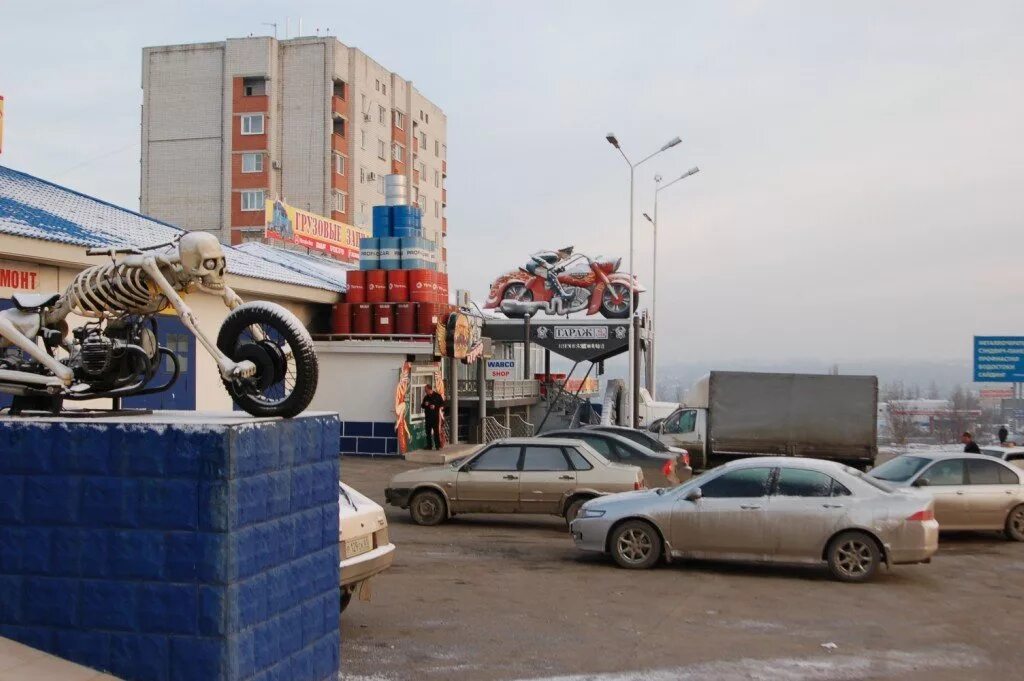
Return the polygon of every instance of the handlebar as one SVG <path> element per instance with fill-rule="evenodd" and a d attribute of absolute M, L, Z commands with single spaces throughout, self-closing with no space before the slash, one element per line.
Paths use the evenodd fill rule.
<path fill-rule="evenodd" d="M 164 243 L 142 247 L 127 246 L 121 247 L 91 248 L 86 248 L 86 255 L 89 256 L 110 255 L 110 256 L 126 254 L 140 254 L 144 252 L 158 249 L 174 245 L 178 239 Z"/>

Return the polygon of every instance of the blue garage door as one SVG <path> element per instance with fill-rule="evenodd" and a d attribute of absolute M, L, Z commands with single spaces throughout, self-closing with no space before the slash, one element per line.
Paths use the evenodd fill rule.
<path fill-rule="evenodd" d="M 129 407 L 156 409 L 193 410 L 196 403 L 195 370 L 196 340 L 175 315 L 157 315 L 157 331 L 159 344 L 171 350 L 177 355 L 181 372 L 174 385 L 168 390 L 149 395 L 125 398 L 122 406 Z M 164 356 L 161 365 L 150 385 L 154 386 L 164 384 L 172 374 L 171 361 Z"/>
<path fill-rule="evenodd" d="M 159 343 L 175 352 L 178 357 L 181 370 L 178 380 L 169 390 L 151 395 L 123 399 L 123 406 L 140 408 L 188 410 L 195 409 L 196 396 L 194 371 L 196 347 L 196 340 L 176 316 L 160 315 L 157 319 L 158 335 Z M 165 382 L 171 375 L 170 361 L 163 357 L 163 362 L 151 384 L 159 385 Z M 11 403 L 11 396 L 0 392 L 0 409 L 9 407 Z M 0 299 L 0 311 L 14 307 L 11 299 Z M 68 401 L 64 406 L 74 408 L 74 402 Z"/>

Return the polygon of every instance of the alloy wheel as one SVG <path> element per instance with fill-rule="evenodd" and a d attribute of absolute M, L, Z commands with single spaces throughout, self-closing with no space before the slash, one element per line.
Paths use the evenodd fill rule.
<path fill-rule="evenodd" d="M 1012 513 L 1010 523 L 1013 530 L 1017 536 L 1024 536 L 1024 506 L 1020 506 Z"/>
<path fill-rule="evenodd" d="M 846 539 L 837 548 L 836 563 L 840 570 L 849 576 L 855 578 L 866 574 L 874 564 L 874 556 L 872 551 L 865 541 L 858 539 Z"/>
<path fill-rule="evenodd" d="M 634 563 L 640 563 L 648 558 L 653 548 L 653 544 L 650 537 L 647 532 L 637 528 L 631 528 L 622 533 L 618 540 L 617 547 L 619 553 L 627 562 Z"/>

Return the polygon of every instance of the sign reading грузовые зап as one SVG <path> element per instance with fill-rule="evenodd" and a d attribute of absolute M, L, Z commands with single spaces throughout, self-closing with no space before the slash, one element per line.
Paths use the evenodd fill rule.
<path fill-rule="evenodd" d="M 518 362 L 514 359 L 486 359 L 485 376 L 486 380 L 514 380 Z"/>
<path fill-rule="evenodd" d="M 974 336 L 974 382 L 1024 382 L 1024 336 Z"/>

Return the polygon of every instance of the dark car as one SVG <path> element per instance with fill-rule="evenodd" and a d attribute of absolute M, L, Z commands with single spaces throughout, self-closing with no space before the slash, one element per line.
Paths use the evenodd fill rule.
<path fill-rule="evenodd" d="M 599 424 L 584 426 L 585 429 L 607 432 L 626 438 L 655 452 L 664 453 L 673 453 L 679 456 L 683 456 L 687 465 L 690 464 L 688 453 L 685 449 L 668 445 L 663 442 L 652 432 L 645 430 L 615 425 L 603 425 Z"/>
<path fill-rule="evenodd" d="M 643 470 L 645 478 L 652 486 L 674 486 L 689 479 L 692 474 L 686 455 L 669 451 L 659 452 L 616 433 L 586 428 L 588 429 L 564 429 L 541 433 L 540 437 L 560 438 L 564 439 L 569 438 L 583 441 L 611 461 L 619 463 L 638 466 Z"/>

